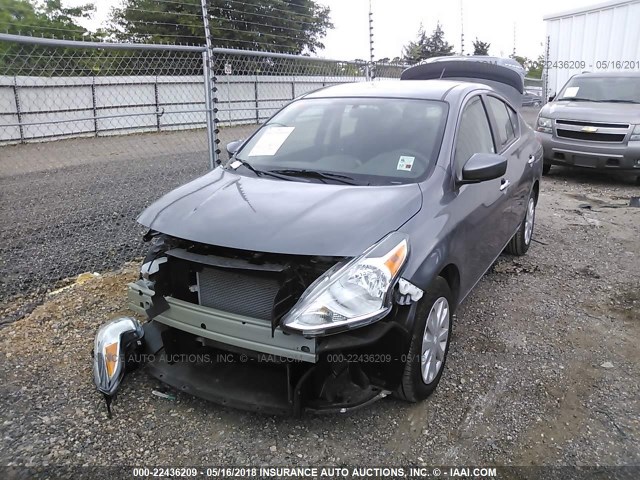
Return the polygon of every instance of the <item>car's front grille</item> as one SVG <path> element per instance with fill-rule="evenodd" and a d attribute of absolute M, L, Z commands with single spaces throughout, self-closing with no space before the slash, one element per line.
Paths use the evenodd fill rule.
<path fill-rule="evenodd" d="M 556 124 L 561 125 L 584 126 L 591 126 L 601 128 L 613 128 L 628 129 L 630 125 L 629 124 L 611 123 L 594 122 L 586 121 L 562 120 L 556 120 Z"/>
<path fill-rule="evenodd" d="M 620 143 L 624 141 L 631 125 L 622 123 L 611 123 L 592 121 L 577 120 L 555 119 L 556 135 L 561 138 L 598 142 Z"/>
<path fill-rule="evenodd" d="M 198 274 L 199 304 L 223 311 L 265 320 L 271 320 L 275 300 L 280 287 L 277 277 L 271 273 L 213 268 L 204 267 Z"/>
<path fill-rule="evenodd" d="M 586 132 L 573 130 L 569 130 L 557 128 L 556 132 L 558 137 L 598 142 L 623 142 L 625 138 L 626 134 L 591 132 Z"/>

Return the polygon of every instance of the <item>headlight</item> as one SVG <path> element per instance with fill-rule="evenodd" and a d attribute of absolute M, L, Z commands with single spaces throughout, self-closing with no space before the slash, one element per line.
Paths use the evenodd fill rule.
<path fill-rule="evenodd" d="M 145 333 L 137 320 L 127 317 L 122 317 L 111 321 L 101 326 L 96 335 L 94 349 L 94 380 L 98 390 L 107 395 L 112 395 L 119 385 L 124 373 L 125 354 L 128 345 L 141 339 Z"/>
<path fill-rule="evenodd" d="M 537 131 L 547 133 L 552 133 L 552 121 L 550 118 L 542 117 L 538 117 L 537 126 Z"/>
<path fill-rule="evenodd" d="M 630 137 L 630 140 L 633 141 L 640 141 L 640 125 L 636 125 Z"/>
<path fill-rule="evenodd" d="M 395 231 L 371 247 L 362 255 L 344 264 L 338 264 L 320 277 L 307 289 L 298 302 L 282 320 L 283 328 L 297 331 L 306 336 L 316 336 L 365 325 L 377 321 L 388 313 L 391 308 L 391 291 L 404 265 L 409 252 L 408 238 L 404 235 Z"/>

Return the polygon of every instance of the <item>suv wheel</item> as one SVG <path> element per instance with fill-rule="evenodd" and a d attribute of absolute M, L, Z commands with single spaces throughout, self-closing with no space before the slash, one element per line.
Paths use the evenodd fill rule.
<path fill-rule="evenodd" d="M 417 305 L 411 342 L 405 363 L 401 384 L 396 392 L 396 396 L 410 402 L 416 402 L 426 399 L 436 388 L 442 375 L 449 347 L 452 328 L 452 294 L 447 282 L 441 277 L 437 277 Z"/>
<path fill-rule="evenodd" d="M 543 162 L 543 172 L 542 170 L 543 175 L 547 175 L 550 172 L 551 168 L 552 165 L 549 163 Z"/>

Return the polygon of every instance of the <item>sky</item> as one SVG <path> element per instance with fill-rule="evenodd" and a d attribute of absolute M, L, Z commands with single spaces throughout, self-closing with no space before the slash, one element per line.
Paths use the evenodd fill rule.
<path fill-rule="evenodd" d="M 544 52 L 545 30 L 543 16 L 599 3 L 603 0 L 480 0 L 371 0 L 374 20 L 374 53 L 376 59 L 387 57 L 392 58 L 402 55 L 403 46 L 415 39 L 421 23 L 428 33 L 432 33 L 439 21 L 445 33 L 445 39 L 454 46 L 456 52 L 460 53 L 462 28 L 464 25 L 465 53 L 473 53 L 472 41 L 476 38 L 491 44 L 489 54 L 497 56 L 509 56 L 515 48 L 518 55 L 535 59 Z M 326 49 L 317 52 L 318 56 L 343 60 L 369 59 L 368 22 L 369 0 L 316 0 L 331 8 L 331 19 L 335 28 L 329 31 L 323 41 Z M 121 0 L 98 0 L 96 15 L 87 26 L 94 28 L 107 19 L 111 8 L 119 4 Z M 70 6 L 87 3 L 87 0 L 63 0 L 63 4 Z"/>

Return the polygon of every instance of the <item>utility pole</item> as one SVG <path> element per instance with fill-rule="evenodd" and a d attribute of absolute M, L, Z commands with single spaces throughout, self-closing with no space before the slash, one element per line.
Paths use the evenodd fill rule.
<path fill-rule="evenodd" d="M 205 90 L 206 113 L 208 136 L 209 158 L 209 166 L 212 171 L 217 165 L 218 157 L 221 152 L 218 147 L 220 141 L 217 137 L 218 130 L 215 115 L 215 104 L 217 100 L 213 94 L 216 90 L 215 85 L 216 78 L 213 66 L 214 60 L 210 26 L 209 27 L 208 9 L 207 0 L 201 0 L 201 4 L 203 20 L 203 26 L 205 34 L 206 44 L 206 50 L 203 54 L 203 65 Z"/>
<path fill-rule="evenodd" d="M 374 54 L 374 42 L 373 23 L 372 2 L 373 1 L 369 0 L 369 40 L 370 58 L 368 63 L 366 67 L 366 76 L 368 81 L 372 81 L 375 77 Z"/>
<path fill-rule="evenodd" d="M 513 27 L 513 52 L 512 56 L 515 57 L 516 55 L 516 22 L 514 22 Z"/>
<path fill-rule="evenodd" d="M 369 0 L 369 39 L 370 57 L 370 61 L 372 65 L 374 61 L 374 42 L 373 21 L 372 2 L 373 1 Z"/>
<path fill-rule="evenodd" d="M 461 30 L 461 55 L 464 55 L 464 30 L 463 9 L 463 0 L 460 0 L 460 10 Z"/>

